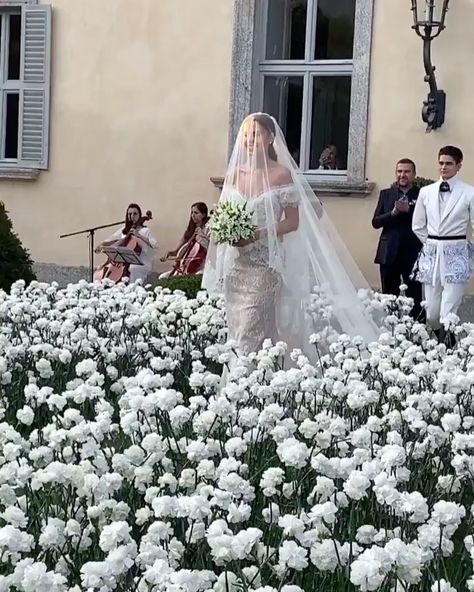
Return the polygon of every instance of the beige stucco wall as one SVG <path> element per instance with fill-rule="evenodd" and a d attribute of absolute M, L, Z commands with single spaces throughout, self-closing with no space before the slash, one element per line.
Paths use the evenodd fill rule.
<path fill-rule="evenodd" d="M 54 34 L 50 153 L 50 169 L 34 181 L 0 182 L 0 196 L 10 211 L 16 230 L 36 261 L 72 265 L 88 264 L 87 240 L 83 238 L 58 239 L 60 234 L 122 219 L 127 203 L 136 202 L 153 211 L 155 219 L 150 225 L 161 244 L 168 245 L 176 241 L 187 220 L 190 204 L 197 200 L 215 202 L 216 192 L 208 178 L 223 168 L 226 156 L 232 32 L 232 1 L 225 0 L 52 0 Z"/>
<path fill-rule="evenodd" d="M 87 264 L 86 238 L 59 239 L 59 234 L 120 219 L 128 202 L 135 201 L 152 210 L 156 219 L 150 224 L 161 245 L 160 254 L 175 244 L 187 220 L 190 203 L 199 199 L 214 204 L 217 194 L 208 177 L 222 174 L 226 156 L 232 34 L 232 0 L 53 0 L 54 20 L 50 169 L 33 182 L 0 182 L 0 197 L 8 206 L 16 229 L 36 261 L 73 265 Z M 367 158 L 367 178 L 378 186 L 372 197 L 325 197 L 326 206 L 370 283 L 378 285 L 378 270 L 372 262 L 378 235 L 369 225 L 379 189 L 391 183 L 395 160 L 406 155 L 416 160 L 420 175 L 435 178 L 437 149 L 446 142 L 460 145 L 465 153 L 464 178 L 474 184 L 474 110 L 471 105 L 474 91 L 471 63 L 474 52 L 474 0 L 457 0 L 448 14 L 446 29 L 434 43 L 433 54 L 440 86 L 447 92 L 446 124 L 439 130 L 427 135 L 419 112 L 428 87 L 423 81 L 422 42 L 411 29 L 410 3 L 392 0 L 376 0 L 373 32 Z"/>
<path fill-rule="evenodd" d="M 370 223 L 379 189 L 388 186 L 393 179 L 394 164 L 399 157 L 410 157 L 417 163 L 419 175 L 437 179 L 437 151 L 442 145 L 455 144 L 462 148 L 465 158 L 462 174 L 466 181 L 474 184 L 474 79 L 472 75 L 474 4 L 474 0 L 456 0 L 447 15 L 446 28 L 433 43 L 432 51 L 439 87 L 447 92 L 447 108 L 445 125 L 427 135 L 421 117 L 421 107 L 429 88 L 423 80 L 422 41 L 411 28 L 412 22 L 410 3 L 397 0 L 376 0 L 373 32 L 367 158 L 367 179 L 377 184 L 377 190 L 371 198 L 333 198 L 326 201 L 329 210 L 368 279 L 376 286 L 378 281 L 378 269 L 372 263 L 378 235 L 371 227 Z"/>

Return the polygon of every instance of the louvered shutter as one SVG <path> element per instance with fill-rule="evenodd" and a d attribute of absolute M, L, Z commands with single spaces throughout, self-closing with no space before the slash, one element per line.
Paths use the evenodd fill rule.
<path fill-rule="evenodd" d="M 48 168 L 49 120 L 50 84 L 51 40 L 51 5 L 31 5 L 22 8 L 22 62 L 20 100 L 20 121 L 19 164 L 24 167 L 44 169 Z"/>

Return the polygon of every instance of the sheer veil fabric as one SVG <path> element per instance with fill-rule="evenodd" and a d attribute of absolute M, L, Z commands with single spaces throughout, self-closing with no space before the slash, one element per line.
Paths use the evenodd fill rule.
<path fill-rule="evenodd" d="M 242 123 L 229 163 L 220 197 L 221 201 L 235 200 L 251 211 L 257 230 L 255 241 L 237 246 L 217 245 L 211 239 L 203 276 L 203 287 L 211 294 L 224 294 L 230 338 L 237 341 L 238 348 L 243 354 L 259 350 L 265 338 L 284 341 L 290 346 L 307 350 L 309 337 L 314 331 L 311 315 L 308 311 L 314 289 L 322 290 L 332 309 L 331 323 L 338 332 L 361 337 L 367 342 L 377 339 L 381 332 L 358 296 L 358 290 L 369 287 L 324 209 L 290 154 L 282 131 L 273 117 L 266 114 L 257 113 L 248 116 Z"/>

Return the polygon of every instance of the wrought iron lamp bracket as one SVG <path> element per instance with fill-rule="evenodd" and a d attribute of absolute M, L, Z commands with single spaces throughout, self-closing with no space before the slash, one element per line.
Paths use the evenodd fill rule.
<path fill-rule="evenodd" d="M 443 90 L 438 89 L 435 73 L 435 67 L 432 63 L 431 52 L 431 42 L 440 35 L 441 31 L 445 28 L 444 22 L 448 6 L 449 0 L 443 0 L 443 5 L 441 11 L 441 16 L 439 20 L 434 20 L 435 0 L 425 0 L 426 4 L 425 20 L 418 20 L 417 15 L 417 0 L 412 0 L 412 9 L 414 17 L 414 23 L 412 27 L 420 38 L 423 40 L 423 60 L 425 72 L 424 81 L 428 83 L 429 87 L 429 92 L 427 98 L 423 103 L 422 112 L 422 119 L 427 125 L 426 131 L 429 132 L 442 126 L 445 120 L 446 94 Z"/>

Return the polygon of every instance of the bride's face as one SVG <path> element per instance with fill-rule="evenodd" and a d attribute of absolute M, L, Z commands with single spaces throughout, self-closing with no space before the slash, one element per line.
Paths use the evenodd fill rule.
<path fill-rule="evenodd" d="M 254 120 L 249 120 L 244 124 L 243 135 L 243 142 L 245 150 L 250 154 L 257 153 L 265 153 L 268 149 L 270 143 L 270 134 L 261 125 Z"/>

